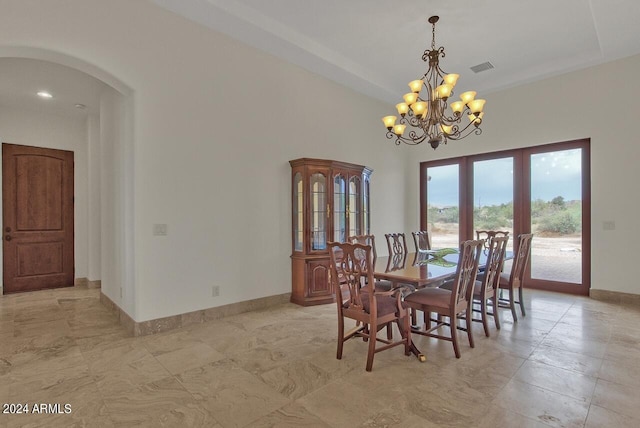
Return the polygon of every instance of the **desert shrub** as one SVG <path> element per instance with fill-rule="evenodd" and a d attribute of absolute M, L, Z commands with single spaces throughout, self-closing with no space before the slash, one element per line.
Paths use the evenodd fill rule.
<path fill-rule="evenodd" d="M 551 200 L 551 204 L 552 204 L 561 209 L 565 207 L 565 201 L 563 197 L 561 196 L 557 196 Z"/>
<path fill-rule="evenodd" d="M 428 207 L 428 218 L 430 223 L 457 223 L 459 218 L 459 207 L 448 207 L 442 208 Z"/>
<path fill-rule="evenodd" d="M 477 216 L 474 220 L 474 227 L 479 230 L 496 230 L 509 229 L 511 221 L 504 217 L 495 217 L 479 218 Z"/>
<path fill-rule="evenodd" d="M 580 228 L 580 223 L 570 212 L 563 211 L 548 215 L 541 219 L 538 225 L 538 231 L 547 233 L 570 234 L 577 232 Z"/>

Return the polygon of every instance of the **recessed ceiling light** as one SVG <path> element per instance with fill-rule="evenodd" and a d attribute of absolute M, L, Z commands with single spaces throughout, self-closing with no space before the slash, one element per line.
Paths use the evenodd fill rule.
<path fill-rule="evenodd" d="M 75 106 L 76 108 L 81 109 L 86 109 L 86 105 L 80 103 L 76 103 Z"/>
<path fill-rule="evenodd" d="M 40 91 L 36 94 L 42 98 L 48 99 L 53 98 L 52 94 L 46 91 Z"/>

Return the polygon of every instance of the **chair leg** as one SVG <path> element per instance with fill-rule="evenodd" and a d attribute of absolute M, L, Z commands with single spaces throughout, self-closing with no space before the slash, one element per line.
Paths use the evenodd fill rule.
<path fill-rule="evenodd" d="M 469 304 L 465 318 L 465 322 L 469 343 L 471 348 L 475 347 L 473 336 L 472 327 L 472 306 L 473 305 Z"/>
<path fill-rule="evenodd" d="M 517 317 L 515 307 L 514 291 L 513 289 L 509 289 L 509 302 L 510 310 L 511 310 L 514 322 L 517 322 Z"/>
<path fill-rule="evenodd" d="M 426 330 L 429 330 L 431 327 L 431 314 L 432 313 L 424 311 L 426 312 L 423 312 L 424 323 Z"/>
<path fill-rule="evenodd" d="M 450 317 L 450 324 L 451 336 L 454 349 L 454 351 L 456 358 L 460 358 L 460 353 L 458 341 L 457 326 L 457 316 L 458 315 L 454 314 Z"/>
<path fill-rule="evenodd" d="M 487 299 L 483 296 L 480 305 L 481 303 L 481 312 L 482 322 L 484 329 L 486 337 L 490 337 L 490 335 L 487 317 L 488 319 L 487 310 Z"/>
<path fill-rule="evenodd" d="M 364 324 L 363 327 L 363 333 L 365 334 L 362 338 L 363 341 L 366 342 L 369 340 L 369 326 L 368 324 Z"/>
<path fill-rule="evenodd" d="M 495 324 L 497 329 L 500 330 L 499 312 L 498 309 L 499 302 L 498 301 L 498 295 L 494 294 L 493 298 L 492 296 L 493 313 Z"/>
<path fill-rule="evenodd" d="M 341 315 L 338 319 L 338 336 L 337 355 L 337 359 L 341 360 L 343 352 L 344 336 L 344 320 L 342 316 Z"/>
<path fill-rule="evenodd" d="M 412 345 L 411 336 L 411 331 L 410 318 L 408 315 L 397 321 L 402 334 L 403 339 L 405 343 L 405 355 L 408 356 L 411 354 L 411 343 Z M 400 324 L 402 321 L 402 325 Z"/>
<path fill-rule="evenodd" d="M 519 300 L 522 316 L 524 317 L 526 316 L 524 304 L 523 293 L 523 289 L 521 285 L 519 288 Z"/>
<path fill-rule="evenodd" d="M 372 368 L 375 351 L 376 344 L 376 340 L 377 328 L 370 328 L 370 334 L 368 348 L 368 352 L 366 366 L 366 371 L 372 371 Z"/>
<path fill-rule="evenodd" d="M 417 325 L 417 310 L 411 308 L 411 324 L 413 325 Z"/>
<path fill-rule="evenodd" d="M 392 325 L 391 323 L 387 323 L 386 328 L 387 338 L 388 340 L 392 340 L 393 338 Z"/>

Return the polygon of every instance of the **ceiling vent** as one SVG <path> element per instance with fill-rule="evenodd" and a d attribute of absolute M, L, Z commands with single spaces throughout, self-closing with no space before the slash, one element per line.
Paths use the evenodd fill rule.
<path fill-rule="evenodd" d="M 469 68 L 475 73 L 479 73 L 488 70 L 492 69 L 495 67 L 488 61 L 471 67 Z"/>

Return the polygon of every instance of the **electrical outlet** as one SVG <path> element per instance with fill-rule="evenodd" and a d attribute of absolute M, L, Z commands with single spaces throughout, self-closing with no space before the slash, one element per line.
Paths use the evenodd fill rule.
<path fill-rule="evenodd" d="M 215 297 L 219 296 L 220 291 L 220 287 L 216 285 L 212 286 L 212 296 Z"/>
<path fill-rule="evenodd" d="M 613 221 L 604 221 L 603 224 L 603 230 L 608 231 L 616 230 L 615 229 L 615 222 Z"/>

